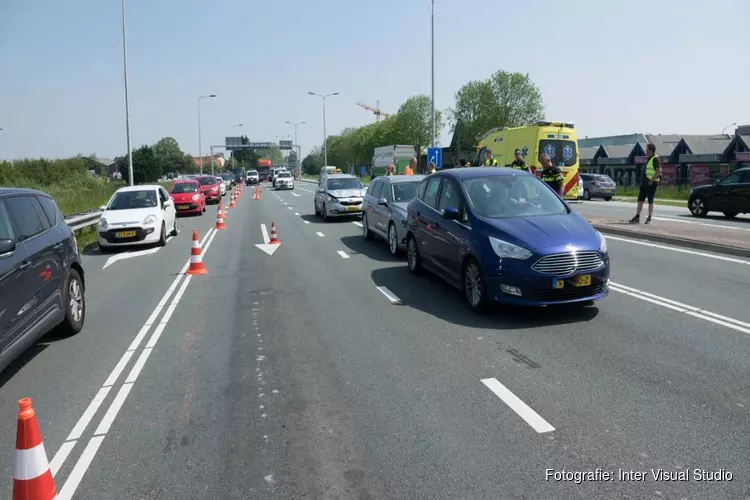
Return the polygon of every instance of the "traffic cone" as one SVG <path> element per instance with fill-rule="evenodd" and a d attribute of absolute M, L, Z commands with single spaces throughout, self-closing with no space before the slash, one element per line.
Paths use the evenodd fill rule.
<path fill-rule="evenodd" d="M 269 243 L 272 244 L 279 244 L 280 242 L 277 236 L 277 234 L 275 222 L 272 222 L 271 233 L 271 237 Z"/>
<path fill-rule="evenodd" d="M 253 200 L 260 200 L 259 189 L 259 187 L 256 187 L 256 188 Z"/>
<path fill-rule="evenodd" d="M 223 211 L 221 205 L 222 204 L 219 204 L 217 212 L 217 216 L 215 229 L 217 230 L 221 230 L 226 229 L 224 222 Z"/>
<path fill-rule="evenodd" d="M 234 192 L 233 192 L 230 198 L 230 203 L 229 207 L 231 208 L 235 208 L 236 206 L 235 201 L 235 197 Z"/>
<path fill-rule="evenodd" d="M 189 267 L 185 274 L 188 275 L 204 275 L 208 274 L 202 260 L 202 252 L 197 229 L 194 229 L 193 232 L 191 254 Z"/>
<path fill-rule="evenodd" d="M 16 451 L 14 460 L 13 475 L 13 500 L 53 500 L 56 496 L 56 489 L 39 428 L 32 402 L 30 398 L 24 398 L 18 401 L 19 410 L 17 421 Z"/>

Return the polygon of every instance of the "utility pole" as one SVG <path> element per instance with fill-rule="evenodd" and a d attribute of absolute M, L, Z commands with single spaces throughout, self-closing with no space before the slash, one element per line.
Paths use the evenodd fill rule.
<path fill-rule="evenodd" d="M 198 98 L 198 135 L 199 147 L 200 169 L 200 173 L 203 174 L 203 163 L 204 165 L 202 154 L 202 149 L 201 126 L 201 112 L 200 103 L 202 99 L 207 98 L 214 98 L 218 96 L 215 93 L 210 95 L 203 95 Z"/>
<path fill-rule="evenodd" d="M 297 172 L 299 177 L 301 178 L 301 148 L 298 143 L 298 139 L 297 128 L 299 125 L 306 124 L 306 121 L 298 122 L 294 123 L 290 121 L 286 121 L 287 124 L 293 125 L 294 129 L 294 144 L 297 150 Z"/>
<path fill-rule="evenodd" d="M 339 92 L 328 94 L 319 94 L 311 92 L 308 92 L 308 94 L 320 97 L 322 98 L 323 106 L 323 129 L 324 141 L 323 145 L 324 151 L 324 166 L 328 166 L 327 155 L 327 144 L 326 121 L 326 105 L 325 107 L 326 98 L 333 96 L 339 95 Z"/>
<path fill-rule="evenodd" d="M 432 139 L 431 146 L 436 148 L 436 127 L 435 104 L 435 30 L 435 14 L 434 10 L 435 4 L 435 0 L 432 0 L 431 37 L 431 93 L 432 97 L 431 102 L 432 134 Z"/>
<path fill-rule="evenodd" d="M 123 54 L 124 76 L 125 108 L 126 127 L 128 170 L 128 177 L 130 186 L 134 185 L 131 135 L 129 109 L 128 78 L 127 49 L 126 36 L 126 9 L 125 0 L 121 0 L 122 20 L 122 32 Z"/>

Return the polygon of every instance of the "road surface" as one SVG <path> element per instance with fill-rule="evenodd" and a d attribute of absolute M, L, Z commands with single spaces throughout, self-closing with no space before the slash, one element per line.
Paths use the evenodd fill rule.
<path fill-rule="evenodd" d="M 613 283 L 611 295 L 597 307 L 580 310 L 507 311 L 481 316 L 468 313 L 459 294 L 431 277 L 410 277 L 404 261 L 390 257 L 384 242 L 364 242 L 357 221 L 323 222 L 313 216 L 313 186 L 298 182 L 296 190 L 276 193 L 264 188 L 261 201 L 253 201 L 249 189 L 229 214 L 226 231 L 213 231 L 213 211 L 201 218 L 181 219 L 182 232 L 160 251 L 111 261 L 111 256 L 85 255 L 88 313 L 85 329 L 72 339 L 47 338 L 0 376 L 0 434 L 5 436 L 0 465 L 10 491 L 17 398 L 32 396 L 61 499 L 299 499 L 523 499 L 645 498 L 730 499 L 750 498 L 748 412 L 750 408 L 750 310 L 747 306 L 750 261 L 609 237 Z M 193 226 L 200 231 L 209 276 L 183 277 Z M 554 472 L 597 471 L 613 473 L 609 481 L 555 481 Z M 690 471 L 690 481 L 655 481 L 651 470 Z M 258 248 L 274 221 L 281 244 L 272 255 Z M 723 481 L 696 481 L 694 468 L 713 472 Z M 646 471 L 645 480 L 620 478 L 620 471 Z"/>

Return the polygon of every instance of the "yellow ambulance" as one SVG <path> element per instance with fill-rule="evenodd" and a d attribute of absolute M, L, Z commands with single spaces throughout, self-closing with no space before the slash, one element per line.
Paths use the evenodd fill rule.
<path fill-rule="evenodd" d="M 564 199 L 578 200 L 579 174 L 578 146 L 576 132 L 572 123 L 545 121 L 539 121 L 533 124 L 517 127 L 502 127 L 489 131 L 479 143 L 477 147 L 478 155 L 472 164 L 480 166 L 484 164 L 486 148 L 489 148 L 500 166 L 509 167 L 515 158 L 514 153 L 515 149 L 519 149 L 525 162 L 540 176 L 541 170 L 539 158 L 542 153 L 547 153 L 552 160 L 553 164 L 558 166 L 565 178 Z"/>

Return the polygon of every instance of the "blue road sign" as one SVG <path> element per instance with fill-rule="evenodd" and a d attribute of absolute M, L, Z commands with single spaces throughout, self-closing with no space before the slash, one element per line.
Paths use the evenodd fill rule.
<path fill-rule="evenodd" d="M 427 155 L 428 163 L 434 163 L 437 168 L 442 168 L 442 148 L 428 148 Z"/>

